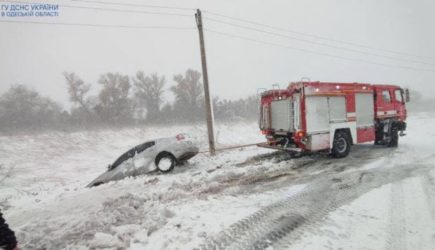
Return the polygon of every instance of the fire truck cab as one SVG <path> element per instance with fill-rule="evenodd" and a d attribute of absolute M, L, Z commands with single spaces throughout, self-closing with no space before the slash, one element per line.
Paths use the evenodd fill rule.
<path fill-rule="evenodd" d="M 259 124 L 263 134 L 267 136 L 267 142 L 258 144 L 258 146 L 298 153 L 310 151 L 329 151 L 333 157 L 344 157 L 348 155 L 352 144 L 369 142 L 373 141 L 376 144 L 394 147 L 398 146 L 398 135 L 404 135 L 406 128 L 406 109 L 405 104 L 409 99 L 409 91 L 394 85 L 376 85 L 361 83 L 295 82 L 289 85 L 287 89 L 276 89 L 263 92 L 261 96 L 260 113 L 260 119 Z"/>

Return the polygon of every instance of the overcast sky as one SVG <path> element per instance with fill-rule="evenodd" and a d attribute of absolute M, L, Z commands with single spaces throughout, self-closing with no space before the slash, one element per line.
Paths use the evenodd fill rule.
<path fill-rule="evenodd" d="M 389 83 L 412 87 L 429 96 L 435 92 L 435 35 L 433 26 L 435 22 L 435 2 L 431 0 L 329 0 L 279 1 L 239 0 L 137 1 L 132 0 L 128 3 L 136 3 L 197 8 L 295 31 L 413 55 L 419 55 L 424 57 L 409 56 L 347 45 L 258 26 L 254 26 L 203 12 L 204 16 L 258 29 L 262 29 L 299 39 L 367 52 L 363 54 L 314 44 L 298 40 L 266 34 L 205 20 L 205 28 L 263 41 L 337 56 L 378 63 L 374 64 L 358 61 L 352 61 L 244 40 L 206 32 L 205 37 L 210 81 L 212 94 L 227 98 L 237 98 L 256 93 L 258 88 L 268 88 L 277 83 L 284 87 L 291 81 L 295 81 L 308 76 L 311 80 L 351 82 Z M 59 16 L 46 18 L 0 17 L 0 22 L 5 20 L 128 25 L 193 27 L 191 30 L 165 30 L 83 27 L 27 24 L 0 23 L 0 92 L 4 92 L 12 84 L 25 84 L 67 106 L 68 98 L 62 72 L 74 72 L 95 88 L 100 74 L 108 72 L 116 72 L 133 76 L 138 69 L 149 73 L 156 72 L 166 75 L 169 85 L 173 84 L 172 77 L 174 73 L 182 73 L 188 68 L 201 69 L 198 37 L 193 10 L 176 10 L 113 6 L 64 0 L 47 2 L 71 5 L 186 14 L 191 16 L 168 16 L 137 13 L 123 13 L 60 7 Z M 394 65 L 424 70 L 414 70 L 382 66 L 377 64 Z M 378 57 L 372 54 L 381 54 L 391 58 Z"/>

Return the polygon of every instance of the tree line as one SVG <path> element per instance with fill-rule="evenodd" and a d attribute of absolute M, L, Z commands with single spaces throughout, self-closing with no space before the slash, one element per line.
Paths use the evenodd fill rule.
<path fill-rule="evenodd" d="M 34 90 L 24 85 L 13 85 L 4 93 L 0 97 L 0 131 L 80 128 L 86 128 L 106 126 L 125 126 L 141 124 L 172 124 L 201 122 L 205 120 L 205 113 L 203 89 L 201 79 L 201 73 L 195 70 L 189 69 L 183 74 L 177 74 L 172 77 L 174 84 L 168 88 L 168 82 L 166 77 L 157 73 L 147 74 L 143 71 L 138 71 L 134 76 L 130 76 L 117 73 L 107 73 L 100 76 L 96 84 L 85 83 L 77 74 L 70 72 L 63 73 L 71 106 L 70 110 L 64 110 L 62 106 L 48 97 L 44 97 Z M 215 119 L 220 121 L 255 120 L 258 115 L 258 98 L 254 95 L 236 100 L 228 100 L 217 97 L 213 98 L 214 115 Z M 165 100 L 166 91 L 172 93 L 174 97 L 173 101 Z M 92 89 L 98 86 L 98 90 Z"/>

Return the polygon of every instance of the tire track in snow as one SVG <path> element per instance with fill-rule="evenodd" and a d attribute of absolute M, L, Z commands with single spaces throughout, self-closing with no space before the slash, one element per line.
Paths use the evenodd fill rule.
<path fill-rule="evenodd" d="M 291 232 L 298 229 L 298 227 L 306 223 L 315 223 L 326 215 L 340 206 L 356 198 L 360 194 L 356 192 L 349 192 L 346 190 L 359 182 L 360 173 L 354 173 L 346 183 L 337 183 L 334 181 L 324 181 L 316 188 L 272 205 L 261 210 L 231 226 L 229 230 L 224 231 L 201 248 L 203 249 L 263 249 L 286 236 Z M 284 246 L 293 240 L 282 242 Z"/>
<path fill-rule="evenodd" d="M 363 194 L 383 185 L 396 182 L 412 176 L 418 173 L 427 172 L 429 167 L 428 164 L 414 162 L 414 164 L 401 164 L 396 166 L 392 169 L 375 168 L 368 171 L 356 171 L 338 174 L 334 173 L 326 173 L 318 178 L 317 182 L 313 182 L 310 189 L 293 197 L 291 197 L 260 210 L 257 212 L 234 224 L 214 237 L 209 239 L 205 244 L 200 247 L 203 249 L 264 249 L 271 245 L 276 249 L 284 249 L 290 247 L 295 240 L 312 225 L 319 222 L 332 211 L 356 199 Z M 400 203 L 403 198 L 396 196 Z M 397 231 L 396 234 L 402 234 L 402 231 Z"/>
<path fill-rule="evenodd" d="M 354 177 L 352 181 L 342 182 L 337 183 L 337 178 L 332 178 L 330 182 L 324 182 L 322 187 L 307 193 L 302 193 L 284 200 L 254 214 L 234 224 L 214 239 L 210 238 L 208 242 L 201 249 L 243 249 L 248 248 L 254 238 L 256 247 L 265 246 L 279 238 L 283 237 L 302 223 L 317 224 L 317 222 L 312 220 L 306 220 L 305 217 L 313 217 L 314 212 L 321 218 L 337 207 L 347 199 L 343 194 L 339 199 L 337 195 L 330 195 L 336 191 L 331 189 L 331 185 L 335 185 L 337 190 L 344 190 L 367 178 L 359 173 L 351 173 Z M 385 152 L 371 152 L 368 147 L 360 146 L 357 150 L 364 154 L 370 154 L 365 157 L 350 157 L 349 159 L 335 162 L 332 166 L 324 168 L 325 163 L 330 163 L 332 159 L 316 156 L 303 159 L 294 159 L 293 165 L 302 165 L 305 167 L 299 170 L 305 175 L 300 176 L 303 181 L 310 181 L 317 179 L 325 179 L 325 176 L 335 176 L 337 172 L 342 172 L 354 164 L 349 164 L 349 161 L 353 162 L 358 161 L 359 163 L 369 161 Z M 301 210 L 302 207 L 308 211 L 288 214 L 290 210 Z M 275 221 L 279 218 L 285 218 L 279 223 L 271 223 L 271 221 Z M 310 208 L 310 204 L 318 204 L 314 210 Z M 253 159 L 258 160 L 264 157 L 259 156 Z M 312 196 L 317 193 L 321 195 Z M 297 221 L 293 218 L 299 218 Z M 294 205 L 300 203 L 300 205 Z"/>
<path fill-rule="evenodd" d="M 425 175 L 424 174 L 422 185 L 423 183 L 423 187 L 426 198 L 426 200 L 430 209 L 431 214 L 432 224 L 435 224 L 435 181 L 434 172 L 432 171 Z M 431 228 L 432 238 L 432 245 L 435 246 L 435 228 L 433 227 Z"/>
<path fill-rule="evenodd" d="M 389 238 L 387 240 L 387 244 L 388 244 L 387 248 L 393 250 L 406 249 L 406 245 L 407 241 L 406 238 L 407 234 L 406 229 L 406 222 L 404 210 L 404 205 L 403 182 L 396 182 L 391 185 L 391 194 L 389 211 L 390 215 L 390 221 L 388 231 Z"/>

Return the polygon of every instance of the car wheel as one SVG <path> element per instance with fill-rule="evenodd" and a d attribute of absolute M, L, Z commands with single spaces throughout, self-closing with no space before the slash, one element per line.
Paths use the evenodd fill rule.
<path fill-rule="evenodd" d="M 158 155 L 155 162 L 156 162 L 156 165 L 159 170 L 160 171 L 164 173 L 172 171 L 175 166 L 176 162 L 176 160 L 174 156 L 172 154 L 168 153 L 162 153 Z"/>
<path fill-rule="evenodd" d="M 332 152 L 331 152 L 333 157 L 336 158 L 341 158 L 345 157 L 349 154 L 350 150 L 350 146 L 349 139 L 346 132 L 337 132 L 334 139 L 333 144 Z"/>

